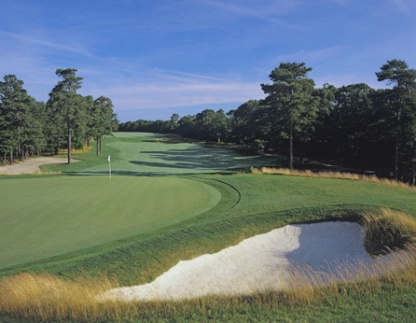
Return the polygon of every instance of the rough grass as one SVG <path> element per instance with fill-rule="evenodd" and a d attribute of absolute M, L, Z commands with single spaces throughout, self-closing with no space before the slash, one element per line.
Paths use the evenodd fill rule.
<path fill-rule="evenodd" d="M 364 224 L 367 229 L 365 244 L 367 251 L 374 255 L 386 254 L 398 249 L 402 249 L 410 245 L 414 245 L 416 241 L 416 223 L 415 218 L 399 211 L 389 209 L 384 207 L 377 212 L 367 212 L 364 216 Z"/>
<path fill-rule="evenodd" d="M 317 172 L 309 170 L 292 170 L 285 168 L 273 168 L 265 167 L 259 168 L 251 167 L 250 169 L 251 173 L 256 174 L 274 174 L 278 175 L 299 176 L 306 177 L 327 178 L 342 179 L 351 180 L 355 180 L 374 183 L 380 183 L 396 187 L 403 187 L 416 190 L 416 186 L 409 186 L 408 184 L 401 182 L 384 178 L 380 178 L 374 175 L 367 175 L 351 173 L 343 172 L 325 171 L 321 171 Z"/>
<path fill-rule="evenodd" d="M 17 318 L 23 318 L 35 321 L 58 321 L 67 320 L 84 321 L 109 320 L 113 321 L 118 320 L 123 317 L 134 317 L 137 313 L 135 306 L 133 304 L 119 303 L 110 301 L 104 302 L 98 302 L 96 297 L 105 291 L 118 285 L 113 281 L 110 281 L 107 277 L 91 278 L 81 278 L 75 281 L 68 281 L 49 275 L 36 275 L 26 273 L 3 279 L 0 283 L 0 307 L 1 311 L 10 317 Z"/>
<path fill-rule="evenodd" d="M 416 285 L 416 246 L 413 240 L 408 240 L 402 250 L 380 265 L 372 267 L 361 265 L 358 276 L 354 268 L 354 276 L 342 267 L 344 274 L 324 274 L 312 271 L 308 268 L 293 268 L 290 284 L 286 290 L 236 297 L 206 297 L 198 299 L 178 302 L 121 302 L 100 300 L 98 296 L 108 289 L 120 286 L 116 280 L 101 276 L 94 278 L 87 276 L 72 281 L 60 279 L 51 275 L 35 275 L 26 273 L 3 279 L 0 283 L 0 310 L 2 314 L 15 319 L 21 318 L 38 321 L 110 321 L 133 320 L 154 318 L 156 312 L 159 318 L 172 319 L 178 314 L 189 319 L 211 318 L 216 311 L 232 317 L 236 309 L 245 308 L 248 301 L 251 308 L 261 309 L 267 304 L 274 304 L 284 313 L 294 307 L 317 306 L 355 295 L 370 297 L 377 297 L 387 285 L 397 290 Z M 405 240 L 416 233 L 416 220 L 403 213 L 384 208 L 379 211 L 365 213 L 362 217 L 362 221 L 368 229 L 367 233 L 368 247 L 373 248 L 372 243 L 379 246 L 378 233 L 387 227 L 400 228 L 397 232 L 398 237 Z M 391 246 L 385 246 L 387 250 Z"/>
<path fill-rule="evenodd" d="M 336 298 L 343 294 L 346 289 L 355 291 L 359 293 L 378 293 L 382 289 L 383 281 L 387 281 L 394 286 L 401 288 L 405 284 L 416 285 L 416 239 L 416 219 L 402 212 L 385 208 L 370 212 L 364 212 L 360 221 L 366 227 L 365 246 L 368 252 L 376 257 L 380 255 L 390 255 L 381 262 L 373 265 L 360 264 L 358 271 L 345 265 L 331 273 L 324 273 L 311 270 L 307 267 L 293 268 L 292 274 L 289 286 L 290 291 L 287 291 L 287 297 L 290 302 L 298 302 L 310 304 L 318 299 L 330 296 Z"/>
<path fill-rule="evenodd" d="M 86 146 L 88 145 L 84 145 L 82 149 L 78 149 L 72 148 L 71 150 L 71 154 L 82 154 L 87 153 L 91 151 L 93 147 L 92 145 Z M 58 151 L 58 155 L 66 155 L 68 154 L 68 150 L 66 149 L 61 149 Z"/>

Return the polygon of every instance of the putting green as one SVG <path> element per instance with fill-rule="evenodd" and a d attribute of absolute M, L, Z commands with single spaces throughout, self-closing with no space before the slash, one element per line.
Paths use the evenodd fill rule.
<path fill-rule="evenodd" d="M 35 176 L 31 177 L 3 177 L 0 182 L 1 209 L 0 220 L 0 268 L 45 258 L 93 246 L 165 227 L 203 213 L 217 204 L 221 198 L 221 194 L 213 188 L 200 182 L 178 177 L 162 177 L 114 176 L 111 181 L 105 176 Z"/>

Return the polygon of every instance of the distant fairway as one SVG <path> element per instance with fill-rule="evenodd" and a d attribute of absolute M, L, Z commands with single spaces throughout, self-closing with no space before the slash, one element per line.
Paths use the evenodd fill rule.
<path fill-rule="evenodd" d="M 208 173 L 223 172 L 230 169 L 245 168 L 259 164 L 263 164 L 265 158 L 261 156 L 242 156 L 229 149 L 225 149 L 220 147 L 209 147 L 188 143 L 170 143 L 165 141 L 165 136 L 148 133 L 129 133 L 122 132 L 113 134 L 115 138 L 106 137 L 105 139 L 107 148 L 113 148 L 116 153 L 113 159 L 112 155 L 112 170 L 114 174 L 129 175 L 167 175 Z M 108 165 L 105 163 L 86 168 L 79 172 L 83 174 L 108 174 Z"/>
<path fill-rule="evenodd" d="M 211 187 L 199 182 L 176 177 L 133 177 L 115 176 L 111 181 L 105 176 L 49 176 L 35 177 L 2 177 L 0 183 L 1 208 L 0 221 L 0 268 L 57 255 L 150 231 L 182 221 L 202 213 L 217 204 L 221 197 L 220 193 Z"/>

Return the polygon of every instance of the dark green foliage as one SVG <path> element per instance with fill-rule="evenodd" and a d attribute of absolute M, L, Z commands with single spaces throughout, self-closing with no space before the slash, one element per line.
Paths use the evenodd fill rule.
<path fill-rule="evenodd" d="M 8 163 L 12 164 L 15 158 L 22 159 L 32 156 L 50 153 L 57 154 L 59 149 L 68 148 L 68 160 L 70 160 L 70 148 L 81 149 L 91 137 L 100 139 L 104 134 L 109 134 L 118 127 L 118 121 L 113 111 L 111 100 L 102 96 L 94 101 L 91 96 L 83 97 L 75 92 L 80 88 L 82 78 L 76 75 L 76 69 L 56 69 L 56 74 L 63 78 L 53 89 L 47 104 L 37 101 L 28 95 L 23 86 L 23 82 L 14 75 L 4 75 L 4 81 L 0 82 L 0 164 Z"/>
<path fill-rule="evenodd" d="M 82 82 L 82 78 L 75 75 L 78 70 L 69 68 L 67 69 L 57 69 L 56 73 L 58 76 L 63 78 L 53 89 L 49 96 L 48 104 L 53 107 L 54 113 L 52 117 L 60 115 L 59 120 L 63 122 L 57 125 L 60 128 L 64 128 L 66 137 L 68 160 L 69 165 L 71 161 L 72 137 L 76 129 L 81 131 L 77 132 L 78 136 L 83 131 L 86 118 L 85 115 L 85 111 L 82 106 L 82 96 L 77 95 L 77 91 L 81 86 Z"/>
<path fill-rule="evenodd" d="M 254 149 L 289 156 L 289 168 L 292 163 L 292 154 L 302 162 L 295 167 L 306 167 L 305 158 L 318 160 L 327 167 L 361 173 L 374 173 L 381 177 L 393 178 L 416 185 L 416 71 L 408 67 L 404 61 L 393 59 L 381 67 L 381 71 L 376 74 L 379 81 L 388 81 L 388 85 L 394 85 L 391 89 L 375 90 L 366 84 L 362 83 L 343 86 L 338 89 L 326 83 L 320 88 L 315 88 L 313 80 L 306 76 L 312 70 L 303 63 L 283 63 L 269 74 L 272 84 L 260 85 L 267 96 L 264 100 L 250 100 L 225 114 L 206 109 L 195 115 L 188 115 L 181 118 L 177 115 L 170 121 L 150 121 L 140 120 L 121 124 L 120 129 L 126 131 L 176 132 L 184 137 L 215 142 L 217 141 L 250 146 Z"/>
<path fill-rule="evenodd" d="M 415 180 L 414 160 L 416 157 L 414 148 L 416 140 L 416 102 L 415 98 L 416 84 L 416 70 L 410 69 L 404 61 L 395 59 L 389 61 L 381 67 L 381 71 L 376 74 L 379 81 L 388 81 L 388 85 L 393 85 L 393 88 L 385 91 L 385 97 L 389 110 L 389 119 L 391 119 L 389 130 L 391 131 L 391 137 L 394 138 L 394 159 L 394 176 L 398 181 L 403 174 L 400 173 L 401 160 L 403 159 L 402 152 L 403 147 L 410 145 L 411 162 L 410 171 L 413 183 Z"/>
<path fill-rule="evenodd" d="M 314 124 L 318 116 L 318 102 L 317 97 L 313 95 L 314 87 L 314 81 L 306 76 L 313 69 L 305 67 L 305 63 L 282 63 L 268 76 L 274 84 L 261 84 L 263 92 L 268 95 L 265 100 L 269 110 L 269 115 L 274 127 L 278 127 L 278 132 L 275 136 L 288 140 L 289 144 L 288 165 L 289 169 L 293 170 L 293 153 L 294 145 L 293 143 L 295 138 L 301 141 L 308 141 L 314 128 Z"/>
<path fill-rule="evenodd" d="M 23 81 L 19 80 L 15 75 L 6 75 L 3 82 L 0 82 L 0 151 L 3 156 L 3 161 L 5 161 L 8 155 L 10 163 L 12 165 L 14 156 L 15 156 L 22 160 L 26 152 L 25 142 L 25 133 L 29 127 L 29 111 L 31 98 L 28 96 L 26 90 L 23 89 Z"/>

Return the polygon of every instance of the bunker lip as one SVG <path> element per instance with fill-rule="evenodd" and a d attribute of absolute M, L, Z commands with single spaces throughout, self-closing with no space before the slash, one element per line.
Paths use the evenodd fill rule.
<path fill-rule="evenodd" d="M 69 161 L 65 158 L 45 157 L 41 157 L 39 158 L 31 158 L 15 164 L 11 165 L 0 166 L 0 174 L 13 175 L 28 174 L 39 173 L 41 172 L 40 165 L 51 164 L 66 163 Z M 79 160 L 70 160 L 73 162 L 77 162 Z"/>
<path fill-rule="evenodd" d="M 130 301 L 191 299 L 211 295 L 224 295 L 228 296 L 245 295 L 261 292 L 295 288 L 293 272 L 300 273 L 299 268 L 307 268 L 308 271 L 320 276 L 318 281 L 325 285 L 325 279 L 344 281 L 350 281 L 377 276 L 387 273 L 386 263 L 393 260 L 399 253 L 392 253 L 386 256 L 373 258 L 366 251 L 364 245 L 365 228 L 356 223 L 348 222 L 322 222 L 313 224 L 290 225 L 250 238 L 246 239 L 237 245 L 222 250 L 214 254 L 206 254 L 190 260 L 181 261 L 175 266 L 150 283 L 144 285 L 112 289 L 98 298 L 102 300 L 108 299 Z M 367 269 L 363 271 L 363 265 Z"/>

